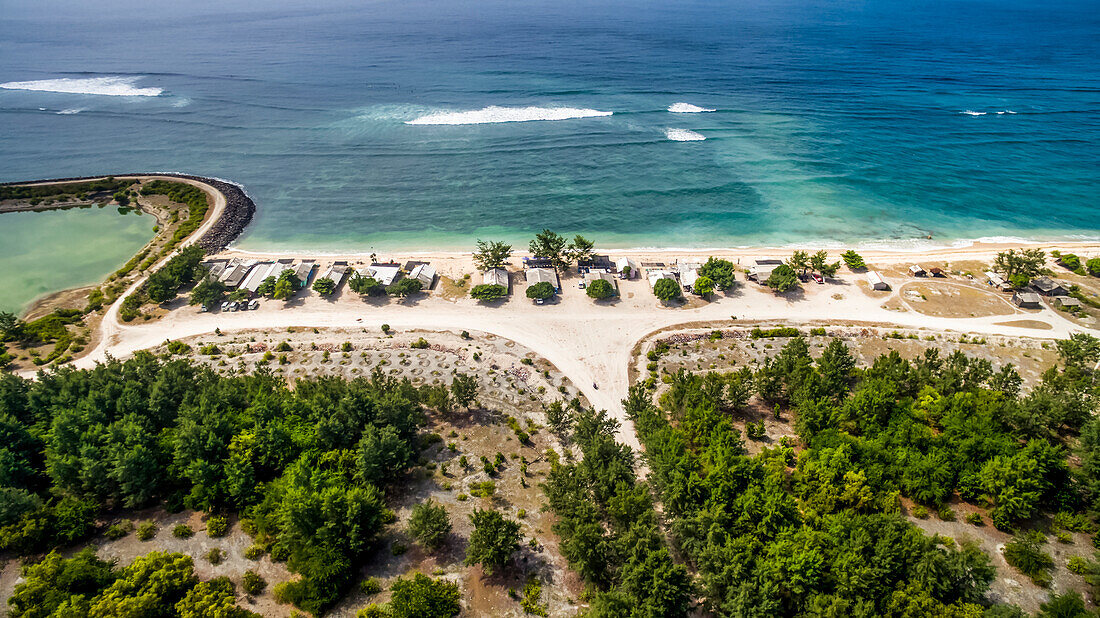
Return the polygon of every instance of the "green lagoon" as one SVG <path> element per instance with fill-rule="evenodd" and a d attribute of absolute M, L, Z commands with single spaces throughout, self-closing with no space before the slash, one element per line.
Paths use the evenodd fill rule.
<path fill-rule="evenodd" d="M 122 265 L 153 237 L 154 217 L 135 213 L 120 215 L 115 208 L 77 208 L 56 211 L 7 213 L 0 214 L 0 250 L 3 254 L 4 268 L 0 270 L 0 311 L 22 312 L 39 296 L 68 288 L 99 283 L 108 275 Z"/>

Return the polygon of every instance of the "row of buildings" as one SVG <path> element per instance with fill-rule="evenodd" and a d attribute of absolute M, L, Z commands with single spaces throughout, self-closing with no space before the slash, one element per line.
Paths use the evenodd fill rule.
<path fill-rule="evenodd" d="M 290 270 L 294 272 L 301 287 L 307 287 L 318 279 L 327 278 L 333 280 L 338 290 L 356 269 L 346 261 L 334 261 L 322 269 L 320 263 L 312 259 L 295 260 L 289 257 L 276 260 L 262 260 L 237 258 L 205 260 L 201 265 L 209 271 L 208 276 L 223 283 L 228 290 L 246 290 L 252 294 L 256 293 L 261 284 L 269 277 L 279 277 L 283 271 Z M 360 274 L 374 278 L 387 286 L 405 276 L 420 280 L 423 289 L 430 289 L 436 281 L 436 272 L 430 264 L 425 262 L 410 262 L 403 267 L 396 263 L 375 263 L 359 267 Z"/>

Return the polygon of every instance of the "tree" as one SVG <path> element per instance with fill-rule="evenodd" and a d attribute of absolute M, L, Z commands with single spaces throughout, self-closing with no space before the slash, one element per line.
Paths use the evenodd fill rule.
<path fill-rule="evenodd" d="M 174 606 L 180 618 L 207 618 L 211 617 L 224 618 L 260 618 L 260 614 L 254 613 L 239 607 L 236 603 L 235 586 L 228 577 L 222 576 L 205 582 L 201 582 L 189 590 L 182 600 Z"/>
<path fill-rule="evenodd" d="M 508 292 L 506 287 L 496 284 L 480 284 L 472 288 L 470 294 L 471 297 L 480 301 L 490 302 L 498 300 L 507 296 Z"/>
<path fill-rule="evenodd" d="M 446 580 L 434 580 L 420 573 L 416 573 L 411 579 L 399 579 L 391 585 L 392 595 L 389 614 L 390 618 L 450 618 L 461 611 L 460 599 L 461 595 L 457 584 Z"/>
<path fill-rule="evenodd" d="M 421 291 L 422 287 L 422 283 L 419 279 L 411 278 L 403 278 L 386 287 L 387 294 L 404 298 L 406 298 Z"/>
<path fill-rule="evenodd" d="M 1018 252 L 1012 249 L 997 254 L 992 267 L 994 271 L 1002 273 L 1015 287 L 1020 287 L 1017 282 L 1024 281 L 1026 286 L 1026 281 L 1039 275 L 1042 271 L 1045 260 L 1045 252 L 1040 249 L 1023 249 Z"/>
<path fill-rule="evenodd" d="M 579 261 L 592 259 L 593 254 L 594 242 L 589 240 L 578 234 L 574 238 L 567 250 L 567 255 L 571 261 Z"/>
<path fill-rule="evenodd" d="M 483 241 L 479 239 L 477 242 L 477 250 L 473 254 L 473 260 L 480 270 L 485 271 L 495 268 L 503 268 L 511 256 L 512 250 L 512 246 L 502 241 Z"/>
<path fill-rule="evenodd" d="M 780 264 L 773 270 L 768 278 L 764 283 L 778 293 L 783 293 L 799 285 L 798 277 L 794 270 L 787 264 Z"/>
<path fill-rule="evenodd" d="M 332 294 L 336 291 L 336 282 L 332 279 L 327 277 L 323 277 L 316 280 L 311 288 L 319 294 L 324 296 L 328 296 Z"/>
<path fill-rule="evenodd" d="M 278 278 L 278 282 L 287 282 L 291 285 L 291 289 L 296 291 L 298 289 L 302 287 L 302 282 L 294 270 L 289 268 L 281 271 Z"/>
<path fill-rule="evenodd" d="M 1075 367 L 1089 371 L 1100 359 L 1100 339 L 1085 333 L 1075 333 L 1065 340 L 1060 340 L 1056 342 L 1059 354 L 1065 365 Z"/>
<path fill-rule="evenodd" d="M 267 276 L 260 284 L 257 289 L 257 294 L 264 296 L 270 296 L 274 293 L 277 282 L 277 278 L 274 276 Z"/>
<path fill-rule="evenodd" d="M 384 285 L 378 280 L 372 277 L 364 277 L 356 273 L 349 280 L 348 285 L 351 290 L 362 295 L 376 296 L 384 294 L 386 290 Z"/>
<path fill-rule="evenodd" d="M 559 270 L 567 270 L 571 262 L 566 239 L 549 229 L 543 229 L 529 244 L 529 251 L 533 256 L 545 258 L 551 261 L 552 265 Z"/>
<path fill-rule="evenodd" d="M 733 288 L 736 284 L 734 264 L 728 260 L 715 258 L 713 256 L 708 258 L 707 262 L 698 270 L 701 277 L 707 277 L 713 281 L 715 289 L 722 290 L 728 290 Z"/>
<path fill-rule="evenodd" d="M 225 293 L 225 285 L 218 280 L 206 277 L 192 289 L 189 302 L 190 305 L 196 305 L 200 304 L 210 306 L 220 302 Z"/>
<path fill-rule="evenodd" d="M 539 282 L 527 288 L 527 298 L 545 300 L 554 296 L 554 285 L 548 281 L 539 281 Z"/>
<path fill-rule="evenodd" d="M 804 276 L 811 265 L 807 251 L 801 250 L 795 250 L 791 258 L 785 263 L 793 270 L 802 272 L 798 273 Z"/>
<path fill-rule="evenodd" d="M 715 282 L 707 276 L 699 276 L 696 280 L 695 284 L 692 287 L 692 291 L 696 294 L 704 298 L 708 297 L 713 293 L 715 286 Z"/>
<path fill-rule="evenodd" d="M 850 270 L 856 271 L 865 269 L 866 265 L 862 257 L 853 250 L 848 250 L 842 254 L 842 259 Z"/>
<path fill-rule="evenodd" d="M 486 574 L 491 575 L 498 569 L 503 567 L 515 551 L 519 550 L 520 532 L 520 523 L 503 518 L 499 511 L 476 509 L 469 517 L 475 528 L 470 536 L 465 565 L 481 564 Z"/>
<path fill-rule="evenodd" d="M 826 250 L 821 250 L 810 256 L 810 265 L 813 270 L 819 273 L 826 278 L 830 278 L 834 276 L 839 268 L 839 261 L 832 264 L 827 263 L 828 254 Z"/>
<path fill-rule="evenodd" d="M 276 283 L 272 295 L 275 300 L 289 300 L 294 294 L 297 288 L 292 282 L 292 280 L 280 278 Z"/>
<path fill-rule="evenodd" d="M 0 341 L 15 339 L 19 339 L 23 323 L 14 313 L 4 311 L 0 311 Z"/>
<path fill-rule="evenodd" d="M 458 373 L 454 377 L 450 387 L 452 396 L 456 404 L 464 407 L 468 409 L 475 400 L 477 396 L 478 384 L 478 380 L 476 376 Z"/>
<path fill-rule="evenodd" d="M 411 533 L 424 548 L 430 551 L 438 549 L 445 541 L 447 537 L 451 532 L 452 526 L 445 507 L 433 501 L 429 500 L 417 504 L 413 507 L 409 522 L 409 529 Z"/>
<path fill-rule="evenodd" d="M 1095 257 L 1090 259 L 1086 263 L 1086 268 L 1089 273 L 1094 276 L 1100 276 L 1100 257 Z"/>
<path fill-rule="evenodd" d="M 653 289 L 655 296 L 663 302 L 668 302 L 681 297 L 681 292 L 679 284 L 673 279 L 663 278 L 655 282 Z"/>
<path fill-rule="evenodd" d="M 586 292 L 589 297 L 598 300 L 606 299 L 615 295 L 615 289 L 611 282 L 604 279 L 596 279 L 587 286 Z"/>

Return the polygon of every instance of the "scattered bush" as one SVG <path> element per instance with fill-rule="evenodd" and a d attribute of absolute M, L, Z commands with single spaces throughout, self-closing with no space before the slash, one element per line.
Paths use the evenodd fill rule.
<path fill-rule="evenodd" d="M 206 531 L 208 536 L 212 538 L 218 538 L 226 536 L 229 530 L 229 521 L 227 517 L 221 516 L 211 516 L 207 519 L 206 526 Z"/>
<path fill-rule="evenodd" d="M 253 570 L 246 570 L 242 577 L 242 587 L 247 594 L 255 596 L 261 594 L 267 586 L 267 581 Z"/>
<path fill-rule="evenodd" d="M 136 535 L 140 541 L 148 541 L 154 538 L 157 532 L 157 525 L 149 520 L 139 525 L 136 531 Z"/>
<path fill-rule="evenodd" d="M 190 538 L 194 535 L 194 531 L 189 525 L 185 524 L 178 524 L 173 528 L 172 532 L 173 536 L 177 538 L 186 539 Z"/>

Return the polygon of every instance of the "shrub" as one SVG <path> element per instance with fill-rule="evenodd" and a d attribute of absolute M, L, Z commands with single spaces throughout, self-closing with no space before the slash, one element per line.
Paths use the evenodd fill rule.
<path fill-rule="evenodd" d="M 473 298 L 480 301 L 490 302 L 498 300 L 507 296 L 508 292 L 507 288 L 503 286 L 495 284 L 481 284 L 471 288 L 470 295 Z"/>
<path fill-rule="evenodd" d="M 383 323 L 381 326 L 381 331 L 382 329 L 383 333 L 388 333 L 391 329 L 390 325 Z"/>
<path fill-rule="evenodd" d="M 206 527 L 207 535 L 212 538 L 218 538 L 223 537 L 229 532 L 229 521 L 227 517 L 221 516 L 210 516 L 206 523 Z"/>
<path fill-rule="evenodd" d="M 110 526 L 105 533 L 106 537 L 111 540 L 116 540 L 126 536 L 130 532 L 134 529 L 134 525 L 132 521 L 124 518 L 120 523 Z"/>
<path fill-rule="evenodd" d="M 866 268 L 866 264 L 861 256 L 853 250 L 849 250 L 842 254 L 842 259 L 850 270 L 861 270 Z"/>
<path fill-rule="evenodd" d="M 913 516 L 919 519 L 925 519 L 929 516 L 928 510 L 924 506 L 918 505 L 913 508 L 912 513 Z"/>
<path fill-rule="evenodd" d="M 139 525 L 136 531 L 136 536 L 142 541 L 148 541 L 154 538 L 157 532 L 157 525 L 149 520 Z"/>
<path fill-rule="evenodd" d="M 668 302 L 681 297 L 680 285 L 675 280 L 662 278 L 655 282 L 653 289 L 654 295 L 660 300 L 664 302 Z"/>
<path fill-rule="evenodd" d="M 1091 570 L 1089 561 L 1079 556 L 1070 556 L 1067 562 L 1067 569 L 1072 572 L 1079 575 L 1083 575 Z"/>
<path fill-rule="evenodd" d="M 204 558 L 212 565 L 217 565 L 221 563 L 225 556 L 225 552 L 218 548 L 213 548 L 204 554 Z"/>
<path fill-rule="evenodd" d="M 292 351 L 292 347 L 288 342 L 284 340 L 275 347 L 275 351 L 280 352 L 287 352 Z"/>
<path fill-rule="evenodd" d="M 1019 534 L 1006 544 L 1003 551 L 1006 561 L 1021 572 L 1031 578 L 1037 585 L 1044 586 L 1048 585 L 1050 581 L 1050 572 L 1055 565 L 1050 555 L 1042 551 L 1042 545 L 1047 542 L 1041 532 L 1032 531 Z"/>
<path fill-rule="evenodd" d="M 432 551 L 439 548 L 444 543 L 452 528 L 446 508 L 430 500 L 418 504 L 413 507 L 409 523 L 410 534 L 426 549 Z"/>
<path fill-rule="evenodd" d="M 265 553 L 265 549 L 263 545 L 259 544 L 253 544 L 246 549 L 244 553 L 245 558 L 255 561 L 260 559 Z"/>
<path fill-rule="evenodd" d="M 370 577 L 360 582 L 360 589 L 365 595 L 372 596 L 381 592 L 383 588 L 380 580 L 374 577 Z"/>
<path fill-rule="evenodd" d="M 418 340 L 410 344 L 410 347 L 414 349 L 426 349 L 430 347 L 430 345 L 427 340 L 422 337 L 421 336 Z"/>
<path fill-rule="evenodd" d="M 967 523 L 972 525 L 979 526 L 983 525 L 983 520 L 980 514 L 974 512 L 970 512 L 965 515 L 964 519 Z"/>
<path fill-rule="evenodd" d="M 185 524 L 177 524 L 173 529 L 172 533 L 174 537 L 184 539 L 190 538 L 194 535 L 194 531 L 189 525 Z"/>
<path fill-rule="evenodd" d="M 242 577 L 242 587 L 248 595 L 256 595 L 261 594 L 266 587 L 267 583 L 263 577 L 251 570 L 247 570 Z"/>

